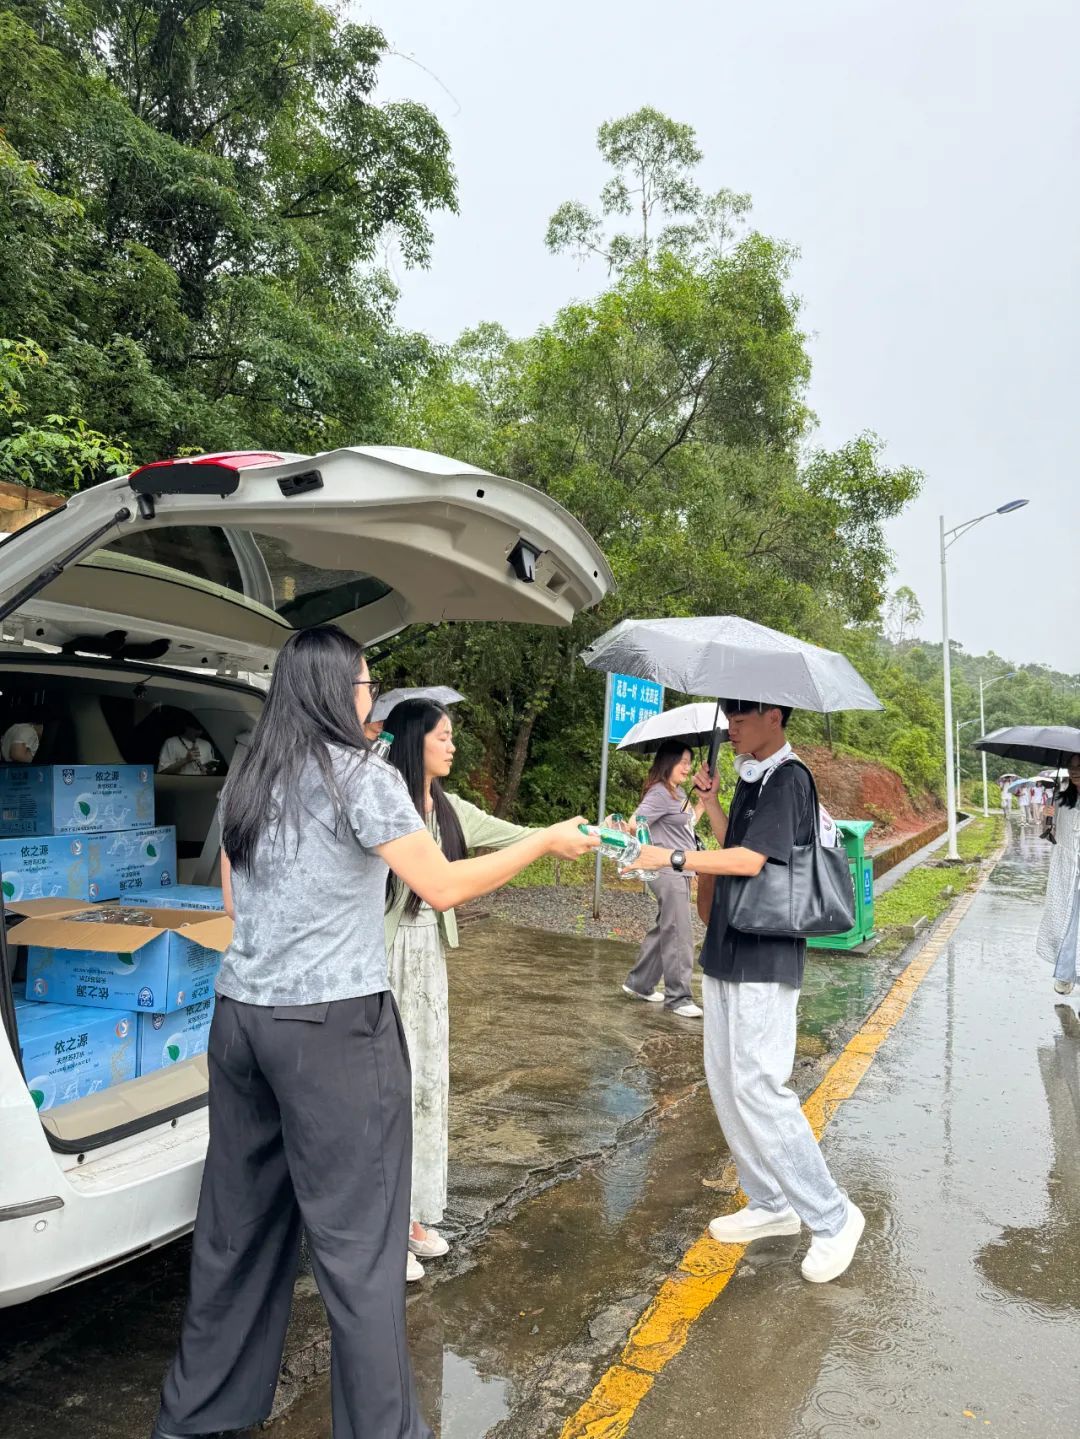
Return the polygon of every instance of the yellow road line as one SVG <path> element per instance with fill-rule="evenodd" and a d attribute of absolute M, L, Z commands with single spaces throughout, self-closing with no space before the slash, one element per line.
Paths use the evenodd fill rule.
<path fill-rule="evenodd" d="M 640 1402 L 652 1388 L 655 1378 L 684 1347 L 693 1323 L 727 1287 L 747 1246 L 716 1243 L 706 1231 L 687 1251 L 673 1276 L 665 1281 L 632 1330 L 618 1360 L 604 1373 L 589 1398 L 565 1424 L 560 1439 L 623 1439 Z M 842 1102 L 854 1093 L 885 1039 L 903 1015 L 915 993 L 975 899 L 977 888 L 961 898 L 839 1055 L 802 1107 L 817 1139 Z"/>

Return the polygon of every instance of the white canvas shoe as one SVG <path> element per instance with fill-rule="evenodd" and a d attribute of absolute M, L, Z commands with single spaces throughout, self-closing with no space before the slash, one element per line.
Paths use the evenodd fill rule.
<path fill-rule="evenodd" d="M 795 1211 L 790 1207 L 775 1214 L 749 1205 L 731 1214 L 717 1217 L 710 1222 L 708 1229 L 713 1239 L 721 1243 L 748 1243 L 767 1237 L 797 1235 L 801 1232 L 801 1222 Z"/>
<path fill-rule="evenodd" d="M 426 1228 L 426 1237 L 421 1240 L 415 1239 L 411 1234 L 408 1242 L 410 1253 L 422 1259 L 431 1259 L 441 1257 L 448 1253 L 450 1247 L 447 1241 L 435 1230 L 431 1228 Z"/>
<path fill-rule="evenodd" d="M 410 1283 L 422 1280 L 425 1276 L 425 1270 L 416 1257 L 410 1251 L 407 1257 L 406 1282 Z"/>
<path fill-rule="evenodd" d="M 692 1001 L 688 1000 L 674 1007 L 671 1012 L 679 1017 L 692 1018 L 697 1018 L 702 1016 L 703 1012 L 702 1008 Z"/>
<path fill-rule="evenodd" d="M 1060 995 L 1067 995 L 1073 992 L 1075 982 L 1070 980 L 1063 980 L 1055 979 L 1054 984 L 1055 992 Z"/>
<path fill-rule="evenodd" d="M 865 1217 L 859 1208 L 849 1200 L 847 1218 L 841 1231 L 834 1237 L 814 1236 L 809 1249 L 802 1262 L 801 1271 L 804 1278 L 811 1282 L 820 1283 L 828 1282 L 842 1275 L 851 1263 L 865 1227 Z"/>
<path fill-rule="evenodd" d="M 624 983 L 622 987 L 623 992 L 636 999 L 651 1003 L 662 1003 L 664 999 L 663 991 L 655 990 L 648 994 L 643 994 Z"/>

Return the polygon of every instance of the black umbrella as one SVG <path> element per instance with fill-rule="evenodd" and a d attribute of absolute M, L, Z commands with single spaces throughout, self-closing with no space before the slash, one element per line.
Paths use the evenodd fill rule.
<path fill-rule="evenodd" d="M 1061 766 L 1063 758 L 1080 753 L 1080 729 L 1068 726 L 1012 726 L 998 729 L 974 742 L 974 748 L 1000 756 L 1046 765 Z"/>

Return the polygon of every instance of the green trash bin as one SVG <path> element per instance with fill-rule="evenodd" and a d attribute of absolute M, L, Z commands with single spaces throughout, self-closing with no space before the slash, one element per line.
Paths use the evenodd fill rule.
<path fill-rule="evenodd" d="M 808 947 L 836 950 L 852 949 L 872 938 L 874 933 L 873 861 L 865 852 L 866 837 L 873 826 L 873 821 L 836 820 L 837 830 L 843 841 L 848 858 L 856 902 L 856 918 L 854 927 L 842 935 L 814 937 L 807 939 Z"/>

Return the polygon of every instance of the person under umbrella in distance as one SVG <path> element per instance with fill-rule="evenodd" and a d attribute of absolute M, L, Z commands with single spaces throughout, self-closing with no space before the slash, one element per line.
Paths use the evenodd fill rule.
<path fill-rule="evenodd" d="M 694 941 L 690 908 L 690 876 L 669 869 L 656 872 L 647 883 L 658 904 L 657 918 L 643 941 L 637 961 L 622 986 L 624 992 L 638 999 L 662 1003 L 674 1014 L 684 1018 L 699 1018 L 703 1012 L 692 999 L 691 985 L 694 957 Z M 655 844 L 687 850 L 694 847 L 694 829 L 704 810 L 703 802 L 698 797 L 689 811 L 682 786 L 689 780 L 693 763 L 691 750 L 677 739 L 659 745 L 636 814 L 647 821 Z M 662 995 L 656 987 L 662 975 L 666 986 Z"/>
<path fill-rule="evenodd" d="M 864 1229 L 864 1214 L 842 1193 L 829 1171 L 796 1094 L 787 1086 L 795 1060 L 796 1016 L 805 958 L 804 938 L 759 936 L 737 932 L 726 923 L 730 884 L 757 875 L 767 863 L 787 864 L 795 846 L 811 843 L 820 818 L 813 808 L 810 772 L 793 755 L 785 733 L 791 710 L 777 704 L 724 699 L 739 780 L 728 818 L 716 799 L 716 779 L 702 769 L 696 781 L 721 850 L 690 852 L 645 846 L 636 863 L 643 870 L 695 872 L 700 876 L 698 908 L 708 927 L 702 951 L 705 1065 L 711 1095 L 749 1203 L 742 1210 L 712 1220 L 709 1231 L 718 1242 L 739 1244 L 770 1236 L 798 1234 L 805 1223 L 813 1235 L 802 1265 L 802 1275 L 813 1283 L 830 1281 L 848 1269 Z"/>
<path fill-rule="evenodd" d="M 1080 804 L 1080 754 L 1072 754 L 1068 764 L 1068 784 L 1058 798 L 1053 815 L 1053 833 L 1055 842 L 1048 876 L 1044 911 L 1036 943 L 1036 954 L 1054 967 L 1054 989 L 1059 996 L 1071 993 L 1080 974 Z"/>

